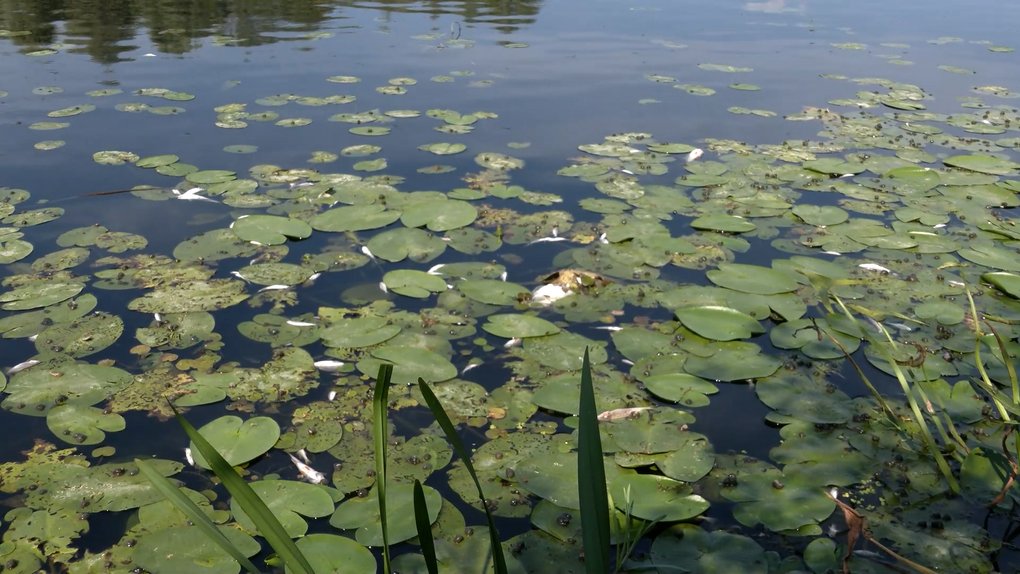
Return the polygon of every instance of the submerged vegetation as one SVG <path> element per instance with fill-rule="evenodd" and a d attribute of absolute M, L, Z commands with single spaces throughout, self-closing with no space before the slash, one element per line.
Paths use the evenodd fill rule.
<path fill-rule="evenodd" d="M 514 78 L 445 65 L 443 73 L 380 75 L 338 65 L 314 84 L 279 93 L 240 92 L 236 82 L 215 94 L 124 81 L 70 94 L 57 85 L 0 86 L 19 106 L 22 150 L 51 169 L 62 162 L 116 184 L 104 189 L 0 189 L 0 321 L 6 371 L 0 378 L 1 419 L 25 453 L 3 453 L 0 564 L 5 572 L 235 572 L 275 568 L 293 572 L 626 572 L 989 572 L 1016 568 L 1020 395 L 1020 242 L 1012 213 L 1020 204 L 1020 110 L 1008 105 L 1020 90 L 951 63 L 932 66 L 935 72 L 966 83 L 968 94 L 955 102 L 917 84 L 874 76 L 825 75 L 847 97 L 774 111 L 753 99 L 776 88 L 745 62 L 719 63 L 713 58 L 678 69 L 637 71 L 642 106 L 697 106 L 796 137 L 758 142 L 690 134 L 665 122 L 661 132 L 618 131 L 550 158 L 537 140 L 493 143 L 517 108 L 452 95 L 514 85 Z M 453 59 L 480 43 L 445 25 L 410 40 L 430 56 Z M 150 130 L 103 150 L 87 149 L 78 128 L 126 119 Z M 833 41 L 824 49 L 854 55 L 888 49 L 894 70 L 911 65 L 908 45 Z M 216 145 L 198 149 L 165 144 L 169 116 L 184 118 Z M 939 36 L 931 49 L 979 47 L 986 58 L 1009 58 L 1009 46 Z M 196 422 L 188 444 L 169 428 L 177 411 Z M 534 36 L 488 47 L 526 55 Z M 290 166 L 265 157 L 281 140 L 292 154 Z M 54 44 L 32 58 L 60 58 L 64 46 Z M 656 48 L 684 53 L 684 44 L 659 39 Z"/>

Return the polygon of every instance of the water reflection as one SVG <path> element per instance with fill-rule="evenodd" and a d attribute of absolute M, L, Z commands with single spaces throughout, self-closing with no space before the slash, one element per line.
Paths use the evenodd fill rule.
<path fill-rule="evenodd" d="M 434 20 L 443 15 L 453 15 L 467 23 L 481 23 L 490 24 L 501 32 L 510 33 L 522 26 L 534 23 L 541 6 L 541 0 L 465 0 L 456 2 L 427 0 L 423 1 L 407 0 L 347 0 L 338 3 L 343 6 L 374 9 L 390 13 L 408 13 L 429 14 Z"/>
<path fill-rule="evenodd" d="M 208 37 L 229 45 L 249 46 L 305 37 L 323 29 L 326 22 L 340 17 L 340 11 L 347 7 L 374 9 L 390 13 L 423 13 L 433 15 L 453 15 L 467 23 L 484 23 L 508 34 L 522 25 L 533 23 L 541 5 L 541 0 L 466 0 L 458 2 L 362 1 L 273 0 L 0 0 L 0 34 L 7 37 L 26 54 L 58 44 L 71 53 L 83 53 L 100 63 L 114 63 L 128 59 L 125 55 L 147 40 L 159 53 L 184 54 L 197 47 L 196 39 Z M 142 36 L 142 29 L 147 31 L 147 39 Z"/>

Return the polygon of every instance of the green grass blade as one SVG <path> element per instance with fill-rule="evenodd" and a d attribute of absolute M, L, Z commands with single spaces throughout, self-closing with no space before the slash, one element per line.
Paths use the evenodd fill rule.
<path fill-rule="evenodd" d="M 585 571 L 589 574 L 604 574 L 609 571 L 610 529 L 610 518 L 602 447 L 599 432 L 588 348 L 584 354 L 581 375 L 578 438 L 578 483 L 583 546 L 585 559 Z"/>
<path fill-rule="evenodd" d="M 134 461 L 140 471 L 158 491 L 186 516 L 189 521 L 203 532 L 208 539 L 214 542 L 238 562 L 244 569 L 253 574 L 260 574 L 260 570 L 233 544 L 229 541 L 204 512 L 173 483 L 157 471 L 146 461 L 136 458 Z"/>
<path fill-rule="evenodd" d="M 376 489 L 379 508 L 381 529 L 383 540 L 383 550 L 384 572 L 391 572 L 390 562 L 389 538 L 386 510 L 387 445 L 388 431 L 387 427 L 388 415 L 387 403 L 389 387 L 392 375 L 393 366 L 389 364 L 381 364 L 378 372 L 373 399 L 373 436 L 375 457 Z"/>
<path fill-rule="evenodd" d="M 462 460 L 477 489 L 479 497 L 487 519 L 492 550 L 494 574 L 507 574 L 507 568 L 495 522 L 489 509 L 479 480 L 471 462 L 470 454 L 464 446 L 441 404 L 424 380 L 419 377 L 418 382 L 420 390 L 427 405 L 439 424 L 458 457 Z"/>
<path fill-rule="evenodd" d="M 413 485 L 413 500 L 414 514 L 417 534 L 423 557 L 429 574 L 438 574 L 438 564 L 428 511 L 423 489 L 419 480 L 415 479 Z"/>
<path fill-rule="evenodd" d="M 256 526 L 260 534 L 266 539 L 277 554 L 295 574 L 314 574 L 313 570 L 306 558 L 297 547 L 277 518 L 247 483 L 205 438 L 172 406 L 177 420 L 202 456 L 209 464 L 210 468 Z"/>

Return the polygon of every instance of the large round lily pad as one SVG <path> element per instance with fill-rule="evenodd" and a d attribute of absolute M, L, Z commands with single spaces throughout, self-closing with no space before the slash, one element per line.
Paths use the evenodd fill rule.
<path fill-rule="evenodd" d="M 45 282 L 13 289 L 0 295 L 0 303 L 3 303 L 2 308 L 9 311 L 33 309 L 44 307 L 69 299 L 82 291 L 84 284 L 79 282 Z"/>
<path fill-rule="evenodd" d="M 707 531 L 692 525 L 678 525 L 659 534 L 653 542 L 651 550 L 652 560 L 658 564 L 668 564 L 689 572 L 697 572 L 707 574 L 727 574 L 733 572 L 740 572 L 744 574 L 768 574 L 769 564 L 764 549 L 753 539 L 721 530 Z"/>
<path fill-rule="evenodd" d="M 796 290 L 799 285 L 797 275 L 789 272 L 753 265 L 730 263 L 721 263 L 718 269 L 707 272 L 708 278 L 717 285 L 745 293 L 768 295 L 790 292 Z"/>
<path fill-rule="evenodd" d="M 200 528 L 193 526 L 169 528 L 146 534 L 138 538 L 137 543 L 132 554 L 134 562 L 147 571 L 162 574 L 236 574 L 239 570 L 239 565 L 229 554 L 214 542 Z M 261 545 L 250 536 L 235 528 L 222 526 L 218 529 L 243 555 L 251 557 L 261 549 Z"/>
<path fill-rule="evenodd" d="M 8 395 L 2 403 L 3 408 L 22 414 L 34 416 L 46 416 L 53 407 L 63 404 L 94 405 L 131 383 L 132 375 L 118 368 L 80 363 L 66 363 L 48 368 L 32 368 L 19 372 L 11 377 L 5 390 Z"/>
<path fill-rule="evenodd" d="M 370 550 L 363 545 L 349 538 L 332 534 L 316 533 L 300 538 L 296 543 L 297 547 L 307 558 L 314 572 L 343 572 L 347 574 L 372 574 L 378 571 L 377 560 Z M 288 567 L 285 572 L 292 573 L 292 569 Z"/>
<path fill-rule="evenodd" d="M 275 245 L 285 243 L 288 238 L 303 239 L 309 237 L 312 232 L 311 226 L 303 221 L 287 217 L 267 215 L 247 215 L 235 220 L 231 227 L 233 231 L 240 239 L 264 245 Z"/>
<path fill-rule="evenodd" d="M 199 311 L 210 311 L 233 306 L 248 298 L 244 282 L 230 279 L 212 279 L 207 281 L 196 281 L 180 285 L 170 285 L 158 287 L 147 294 L 133 300 L 127 305 L 130 310 L 150 313 L 185 313 Z"/>
<path fill-rule="evenodd" d="M 722 341 L 748 338 L 755 334 L 762 333 L 764 329 L 759 322 L 749 315 L 728 307 L 709 305 L 710 306 L 688 307 L 675 310 L 676 317 L 689 329 L 706 338 Z"/>
<path fill-rule="evenodd" d="M 219 418 L 201 427 L 199 432 L 221 455 L 228 463 L 234 466 L 246 463 L 269 451 L 276 443 L 280 436 L 280 428 L 274 420 L 268 417 L 255 417 L 245 421 L 236 416 L 228 415 Z M 194 443 L 189 445 L 196 464 L 205 468 L 211 468 Z"/>
<path fill-rule="evenodd" d="M 126 422 L 121 415 L 114 413 L 107 413 L 103 410 L 92 406 L 77 404 L 63 404 L 50 410 L 47 416 L 47 425 L 54 434 L 66 442 L 73 444 L 86 445 L 99 444 L 104 440 L 106 432 L 115 432 L 125 430 Z"/>
<path fill-rule="evenodd" d="M 387 210 L 384 205 L 376 204 L 367 204 L 338 207 L 322 212 L 311 219 L 310 224 L 315 230 L 331 232 L 360 231 L 381 228 L 387 226 L 401 217 L 401 212 L 393 210 Z"/>
<path fill-rule="evenodd" d="M 35 344 L 40 353 L 60 353 L 75 357 L 83 357 L 98 352 L 112 345 L 123 333 L 124 325 L 122 318 L 106 313 L 101 312 L 87 315 L 69 323 L 53 325 L 38 335 Z"/>
<path fill-rule="evenodd" d="M 340 504 L 329 521 L 332 526 L 342 529 L 356 529 L 355 537 L 358 542 L 367 546 L 379 546 L 383 544 L 377 489 L 373 489 L 368 496 L 351 498 Z M 390 544 L 408 540 L 417 536 L 414 519 L 412 483 L 389 483 L 386 489 L 386 516 Z M 428 486 L 423 486 L 430 524 L 435 521 L 443 504 L 442 496 L 434 489 Z"/>
<path fill-rule="evenodd" d="M 404 296 L 419 298 L 425 298 L 434 293 L 444 292 L 447 288 L 445 280 L 441 277 L 418 270 L 408 270 L 404 269 L 387 272 L 383 278 L 383 283 L 388 290 Z"/>
<path fill-rule="evenodd" d="M 252 489 L 280 521 L 289 536 L 295 538 L 305 535 L 308 525 L 303 516 L 314 518 L 330 515 L 334 510 L 333 500 L 326 488 L 314 484 L 285 480 L 262 480 L 250 484 Z M 252 531 L 256 531 L 256 525 L 239 505 L 236 498 L 231 498 L 231 512 L 240 524 Z"/>
<path fill-rule="evenodd" d="M 397 335 L 402 330 L 399 325 L 391 324 L 387 318 L 375 316 L 365 316 L 361 317 L 344 318 L 333 322 L 327 327 L 320 329 L 320 335 L 324 344 L 330 347 L 345 348 L 356 348 L 372 346 L 383 342 Z"/>
<path fill-rule="evenodd" d="M 477 216 L 477 208 L 465 201 L 450 199 L 439 201 L 425 201 L 413 203 L 405 207 L 401 216 L 401 222 L 408 227 L 417 227 L 426 226 L 430 231 L 442 232 L 466 226 L 472 223 Z"/>
<path fill-rule="evenodd" d="M 451 379 L 457 375 L 457 368 L 445 357 L 428 349 L 398 345 L 387 345 L 372 351 L 371 356 L 357 363 L 358 370 L 365 374 L 373 377 L 378 374 L 378 367 L 381 362 L 388 362 L 394 365 L 391 381 L 396 384 L 411 384 L 416 383 L 419 377 L 428 382 L 439 382 Z"/>
<path fill-rule="evenodd" d="M 557 333 L 561 330 L 554 324 L 544 319 L 532 315 L 518 314 L 501 314 L 489 316 L 486 323 L 482 326 L 483 330 L 499 337 L 512 338 L 538 337 Z"/>

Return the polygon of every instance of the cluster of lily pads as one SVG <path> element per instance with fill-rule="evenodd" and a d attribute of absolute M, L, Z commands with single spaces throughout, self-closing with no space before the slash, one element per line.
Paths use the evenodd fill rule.
<path fill-rule="evenodd" d="M 886 561 L 952 571 L 990 572 L 999 544 L 975 510 L 990 503 L 997 518 L 1007 517 L 1018 454 L 1010 436 L 1020 403 L 1013 363 L 1020 334 L 1020 236 L 1009 214 L 1018 201 L 1020 111 L 983 100 L 1011 96 L 1009 88 L 980 87 L 959 113 L 928 112 L 931 96 L 919 87 L 878 78 L 846 79 L 872 89 L 833 103 L 855 111 L 809 108 L 785 120 L 818 123 L 819 138 L 763 145 L 711 138 L 696 146 L 637 132 L 608 135 L 558 172 L 595 190 L 566 210 L 561 196 L 512 184 L 524 161 L 500 151 L 476 152 L 463 186 L 446 191 L 406 191 L 380 158 L 353 163 L 354 174 L 255 163 L 246 173 L 187 164 L 175 153 L 144 157 L 129 151 L 97 152 L 97 163 L 159 172 L 174 186 L 139 186 L 123 201 L 204 199 L 195 209 L 229 213 L 229 221 L 178 240 L 169 253 L 151 252 L 143 236 L 91 224 L 48 237 L 38 226 L 62 217 L 63 207 L 30 206 L 26 189 L 0 189 L 0 262 L 8 265 L 0 293 L 0 334 L 28 352 L 0 381 L 4 410 L 44 420 L 51 433 L 21 460 L 0 463 L 0 492 L 19 496 L 5 517 L 0 562 L 11 573 L 58 567 L 70 571 L 237 572 L 239 565 L 191 524 L 107 440 L 127 427 L 123 413 L 140 410 L 165 420 L 172 410 L 218 405 L 234 410 L 199 430 L 249 481 L 299 545 L 355 572 L 374 572 L 382 537 L 369 415 L 379 365 L 393 364 L 390 417 L 413 421 L 424 400 L 413 383 L 424 378 L 452 418 L 477 438 L 473 459 L 489 511 L 502 519 L 527 519 L 534 528 L 503 541 L 511 568 L 529 572 L 556 556 L 559 572 L 583 572 L 576 451 L 581 358 L 589 348 L 608 487 L 617 524 L 614 545 L 652 528 L 647 553 L 627 565 L 696 571 L 890 571 Z M 413 549 L 412 481 L 422 480 L 441 565 L 483 572 L 491 551 L 471 478 L 437 428 L 389 438 L 388 542 L 411 542 L 395 561 L 400 572 L 424 572 Z M 716 449 L 698 429 L 698 412 L 727 384 L 751 385 L 783 439 L 766 460 Z M 217 500 L 201 454 L 149 460 L 151 467 L 173 479 L 249 557 L 263 551 L 250 518 L 236 505 Z M 396 122 L 424 116 L 450 137 L 467 134 L 491 112 L 372 110 L 332 115 L 356 137 L 385 136 Z M 217 126 L 229 130 L 255 120 L 296 128 L 312 122 L 238 104 L 217 107 Z M 82 550 L 80 542 L 97 520 L 130 512 L 120 540 L 104 550 Z M 310 99 L 288 93 L 255 100 L 262 107 L 346 105 L 353 97 Z M 867 518 L 869 540 L 882 540 L 890 552 L 854 554 L 851 542 L 863 534 L 851 511 Z M 312 155 L 315 163 L 379 153 L 372 143 Z M 421 150 L 446 157 L 467 151 L 463 142 L 421 143 Z M 551 267 L 537 274 L 520 259 L 530 251 L 551 257 Z M 397 77 L 377 91 L 381 97 L 403 94 L 415 80 Z M 766 241 L 776 252 L 769 264 L 750 263 L 750 250 Z M 137 95 L 187 102 L 190 93 L 141 89 Z M 107 291 L 122 291 L 127 309 L 99 306 Z M 730 516 L 745 530 L 714 529 L 711 520 Z M 265 349 L 266 361 L 246 359 L 235 346 Z M 50 113 L 57 118 L 90 111 L 78 106 Z M 706 63 L 705 70 L 740 73 L 740 68 Z M 867 375 L 848 377 L 847 357 Z M 130 357 L 112 355 L 129 340 Z M 125 113 L 154 110 L 120 104 Z M 874 394 L 866 386 L 888 374 Z M 243 313 L 235 328 L 221 323 Z"/>

